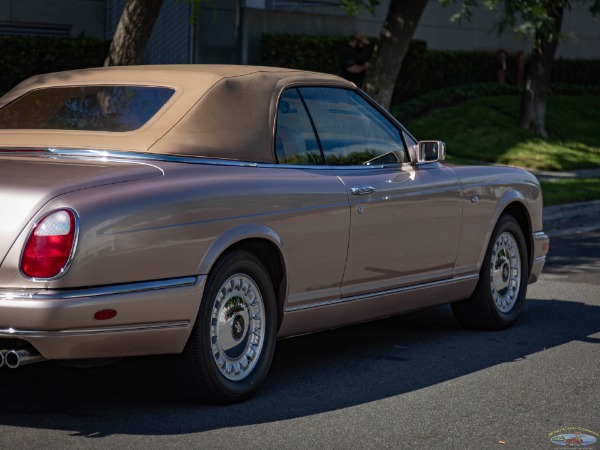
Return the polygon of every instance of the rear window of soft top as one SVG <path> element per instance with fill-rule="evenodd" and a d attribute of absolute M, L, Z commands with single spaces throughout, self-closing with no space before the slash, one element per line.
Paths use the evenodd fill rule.
<path fill-rule="evenodd" d="M 162 87 L 134 86 L 95 85 L 87 86 L 50 87 L 31 91 L 0 109 L 0 129 L 37 129 L 124 132 L 136 130 L 144 125 L 161 109 L 174 93 L 174 89 Z"/>

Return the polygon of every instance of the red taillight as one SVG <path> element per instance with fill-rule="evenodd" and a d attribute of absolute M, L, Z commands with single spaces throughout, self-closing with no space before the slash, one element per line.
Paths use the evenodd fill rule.
<path fill-rule="evenodd" d="M 73 211 L 66 209 L 55 211 L 47 215 L 37 222 L 29 236 L 24 248 L 21 260 L 21 271 L 26 277 L 44 279 L 53 278 L 60 274 L 66 267 L 72 254 L 76 236 L 76 220 Z"/>

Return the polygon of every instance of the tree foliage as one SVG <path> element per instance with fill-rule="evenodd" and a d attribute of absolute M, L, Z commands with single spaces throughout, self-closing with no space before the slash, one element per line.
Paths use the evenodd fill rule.
<path fill-rule="evenodd" d="M 340 0 L 340 8 L 346 12 L 350 15 L 356 15 L 360 12 L 361 8 L 363 8 L 375 16 L 375 8 L 380 4 L 380 0 Z"/>
<path fill-rule="evenodd" d="M 472 11 L 474 7 L 483 6 L 491 10 L 500 10 L 501 14 L 497 29 L 500 33 L 510 28 L 521 34 L 535 39 L 538 31 L 545 30 L 549 38 L 553 39 L 557 38 L 554 34 L 554 16 L 557 9 L 571 10 L 573 3 L 589 4 L 589 10 L 592 15 L 600 14 L 600 0 L 481 0 L 462 0 L 458 12 L 451 17 L 452 22 L 464 18 L 468 20 L 472 19 Z M 455 0 L 439 0 L 444 5 L 448 5 L 457 1 Z M 540 41 L 534 41 L 534 46 L 538 45 Z"/>
<path fill-rule="evenodd" d="M 550 85 L 552 67 L 557 46 L 559 41 L 564 11 L 571 9 L 573 1 L 569 0 L 482 0 L 462 0 L 459 12 L 453 16 L 454 20 L 464 17 L 470 20 L 472 8 L 481 3 L 488 8 L 502 11 L 498 29 L 500 33 L 508 27 L 512 27 L 515 31 L 528 36 L 532 38 L 532 50 L 530 58 L 530 65 L 527 75 L 521 105 L 520 122 L 523 127 L 530 130 L 543 137 L 547 137 L 547 132 L 545 128 L 545 116 L 547 96 Z M 595 15 L 600 13 L 600 0 L 581 0 L 580 3 L 588 3 L 590 13 Z M 449 4 L 454 0 L 441 0 L 443 4 Z"/>

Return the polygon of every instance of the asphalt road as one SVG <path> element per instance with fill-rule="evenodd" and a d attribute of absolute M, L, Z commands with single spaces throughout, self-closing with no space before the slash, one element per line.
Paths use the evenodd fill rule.
<path fill-rule="evenodd" d="M 478 332 L 461 329 L 446 306 L 385 320 L 279 342 L 274 364 L 265 386 L 252 401 L 224 408 L 187 403 L 177 391 L 172 358 L 133 358 L 104 368 L 74 370 L 45 363 L 12 370 L 0 369 L 0 449 L 119 448 L 188 448 L 263 449 L 267 448 L 344 449 L 383 448 L 420 449 L 540 449 L 562 448 L 550 441 L 552 435 L 567 434 L 577 428 L 585 434 L 598 433 L 598 443 L 585 447 L 600 450 L 600 231 L 587 231 L 582 234 L 567 234 L 552 239 L 550 258 L 541 281 L 529 287 L 528 302 L 521 320 L 510 330 L 499 332 Z"/>

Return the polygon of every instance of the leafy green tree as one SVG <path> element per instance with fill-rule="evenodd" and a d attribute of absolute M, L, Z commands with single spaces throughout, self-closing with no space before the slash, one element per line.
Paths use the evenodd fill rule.
<path fill-rule="evenodd" d="M 380 30 L 378 41 L 374 48 L 364 82 L 363 89 L 376 101 L 386 108 L 390 108 L 396 81 L 413 36 L 428 0 L 390 0 L 385 20 Z M 362 7 L 374 15 L 375 7 L 379 5 L 379 0 L 340 0 L 340 7 L 350 14 L 357 14 Z"/>
<path fill-rule="evenodd" d="M 520 124 L 526 129 L 530 130 L 544 138 L 548 137 L 545 127 L 545 117 L 547 98 L 550 85 L 552 67 L 560 36 L 560 31 L 565 10 L 569 10 L 573 2 L 569 0 L 484 0 L 483 4 L 492 9 L 503 9 L 499 29 L 500 33 L 507 27 L 515 27 L 515 30 L 531 37 L 533 42 L 520 110 Z M 463 0 L 459 12 L 454 18 L 464 17 L 471 18 L 471 9 L 479 4 L 479 0 Z M 580 2 L 590 4 L 589 10 L 591 14 L 596 15 L 600 12 L 600 0 L 580 0 Z M 442 0 L 447 4 L 453 0 Z"/>
<path fill-rule="evenodd" d="M 367 71 L 363 87 L 365 91 L 379 103 L 386 108 L 390 108 L 393 93 L 400 70 L 410 44 L 428 0 L 391 0 L 389 6 L 387 14 L 380 31 L 379 38 L 370 61 L 370 65 Z"/>
<path fill-rule="evenodd" d="M 380 4 L 380 0 L 340 0 L 340 8 L 346 12 L 351 15 L 355 15 L 360 12 L 361 8 L 365 8 L 369 12 L 374 15 L 375 13 L 375 7 Z"/>

